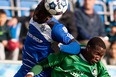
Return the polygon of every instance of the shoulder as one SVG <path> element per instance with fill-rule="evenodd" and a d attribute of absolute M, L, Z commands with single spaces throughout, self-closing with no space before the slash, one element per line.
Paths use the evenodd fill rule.
<path fill-rule="evenodd" d="M 76 12 L 82 12 L 82 7 L 78 8 L 77 8 L 73 11 Z"/>
<path fill-rule="evenodd" d="M 78 8 L 77 7 L 74 11 L 74 14 L 83 14 L 84 12 L 84 11 L 82 7 Z"/>
<path fill-rule="evenodd" d="M 52 29 L 54 25 L 60 25 L 61 23 L 60 24 L 58 20 L 56 20 L 53 16 L 51 19 L 46 22 Z"/>
<path fill-rule="evenodd" d="M 80 20 L 82 18 L 86 16 L 86 14 L 81 6 L 80 8 L 76 9 L 75 8 L 74 14 L 76 19 Z"/>
<path fill-rule="evenodd" d="M 54 18 L 52 18 L 48 21 L 47 22 L 48 25 L 53 29 L 54 28 L 55 29 L 59 29 L 63 27 L 64 25 L 57 20 L 53 17 Z"/>
<path fill-rule="evenodd" d="M 94 10 L 94 16 L 96 16 L 96 18 L 97 18 L 101 21 L 100 15 L 96 12 Z"/>
<path fill-rule="evenodd" d="M 100 70 L 106 68 L 103 62 L 101 61 L 100 60 L 97 64 L 97 66 L 99 69 Z"/>
<path fill-rule="evenodd" d="M 61 33 L 59 32 L 63 33 L 62 32 L 68 33 L 68 31 L 66 27 L 62 24 L 61 23 L 58 23 L 54 24 L 54 25 L 52 29 L 53 32 L 56 32 Z"/>

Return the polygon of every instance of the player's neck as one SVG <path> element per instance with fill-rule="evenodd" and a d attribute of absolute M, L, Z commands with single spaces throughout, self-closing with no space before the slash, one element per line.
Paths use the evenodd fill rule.
<path fill-rule="evenodd" d="M 89 55 L 86 54 L 86 50 L 85 50 L 81 52 L 82 55 L 87 62 L 88 62 L 87 57 Z"/>
<path fill-rule="evenodd" d="M 87 62 L 88 62 L 81 53 L 79 55 L 81 58 L 82 59 Z"/>

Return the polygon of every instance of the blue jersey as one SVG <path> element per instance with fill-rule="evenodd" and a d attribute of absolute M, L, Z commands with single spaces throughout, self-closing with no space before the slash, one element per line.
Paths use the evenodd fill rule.
<path fill-rule="evenodd" d="M 33 21 L 33 19 L 31 19 L 29 29 L 29 33 L 28 31 L 27 36 L 25 42 L 23 51 L 29 53 L 30 53 L 31 56 L 36 57 L 37 57 L 36 59 L 38 62 L 40 58 L 41 61 L 41 57 L 42 56 L 42 57 L 42 59 L 46 57 L 47 57 L 47 55 L 51 52 L 53 52 L 51 48 L 51 44 L 54 40 L 58 42 L 60 42 L 64 44 L 68 44 L 73 38 L 73 36 L 69 34 L 67 30 L 64 25 L 61 24 L 55 21 L 56 22 L 51 30 L 50 26 L 46 23 L 41 24 L 37 24 L 39 23 Z M 41 55 L 41 56 L 40 56 L 36 56 L 40 54 Z M 36 51 L 36 55 L 35 53 Z"/>
<path fill-rule="evenodd" d="M 25 72 L 24 76 L 27 72 L 29 72 L 32 67 L 37 63 L 41 61 L 42 59 L 46 58 L 49 54 L 49 53 L 53 52 L 51 48 L 52 41 L 53 42 L 55 41 L 60 42 L 64 44 L 67 44 L 73 39 L 75 38 L 70 34 L 68 32 L 65 26 L 57 21 L 58 20 L 53 20 L 53 19 L 48 22 L 41 24 L 39 24 L 33 20 L 33 17 L 30 21 L 29 30 L 27 34 L 27 35 L 24 46 L 23 51 L 23 63 L 22 67 Z M 51 21 L 55 22 L 54 26 L 51 28 L 47 23 L 51 22 Z M 19 76 L 14 76 L 17 77 Z"/>

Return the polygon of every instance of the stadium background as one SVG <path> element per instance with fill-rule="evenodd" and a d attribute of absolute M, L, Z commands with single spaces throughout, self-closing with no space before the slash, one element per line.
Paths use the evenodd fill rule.
<path fill-rule="evenodd" d="M 0 0 L 0 9 L 3 9 L 3 7 L 6 13 L 7 13 L 8 19 L 12 18 L 14 16 L 27 16 L 29 15 L 29 11 L 32 6 L 32 5 L 36 4 L 35 5 L 39 3 L 42 0 Z M 95 9 L 100 16 L 101 16 L 102 20 L 104 23 L 105 24 L 109 24 L 108 20 L 109 21 L 112 21 L 113 19 L 113 11 L 116 7 L 116 0 L 97 0 L 96 2 Z M 17 71 L 19 69 L 21 65 L 21 61 L 12 61 L 7 60 L 3 61 L 0 61 L 0 77 L 13 77 L 13 76 Z M 106 65 L 106 66 L 108 70 L 111 75 L 111 77 L 116 77 L 116 66 L 108 65 Z M 74 9 L 75 3 L 77 0 L 69 0 L 69 4 L 70 4 L 69 8 L 72 12 Z M 80 6 L 83 4 L 83 0 L 78 0 Z"/>

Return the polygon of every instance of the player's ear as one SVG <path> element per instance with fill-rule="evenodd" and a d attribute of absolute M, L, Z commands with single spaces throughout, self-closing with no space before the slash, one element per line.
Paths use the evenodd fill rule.
<path fill-rule="evenodd" d="M 51 19 L 51 16 L 48 16 L 46 17 L 48 21 L 49 20 Z"/>

